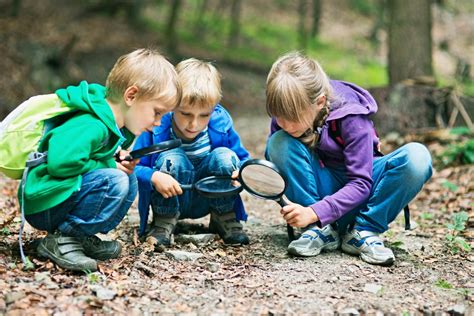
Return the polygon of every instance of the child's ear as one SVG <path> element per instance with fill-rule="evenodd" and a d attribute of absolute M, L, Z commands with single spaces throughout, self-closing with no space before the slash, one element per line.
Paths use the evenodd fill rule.
<path fill-rule="evenodd" d="M 326 97 L 325 95 L 321 95 L 318 99 L 317 97 L 316 105 L 318 110 L 322 109 L 326 103 Z"/>
<path fill-rule="evenodd" d="M 125 103 L 129 106 L 131 106 L 134 101 L 136 100 L 138 91 L 138 87 L 134 86 L 131 86 L 127 88 L 124 93 L 124 99 Z"/>

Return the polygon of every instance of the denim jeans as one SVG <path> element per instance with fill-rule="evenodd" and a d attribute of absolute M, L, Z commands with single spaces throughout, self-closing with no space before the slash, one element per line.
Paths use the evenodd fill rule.
<path fill-rule="evenodd" d="M 137 193 L 137 182 L 135 174 L 129 175 L 122 171 L 117 169 L 99 169 L 88 172 L 82 176 L 82 183 L 79 191 L 74 192 L 69 198 L 60 204 L 42 212 L 26 216 L 26 220 L 35 228 L 41 230 L 45 230 L 51 233 L 58 230 L 67 235 L 77 237 L 91 236 L 97 233 L 106 233 L 115 228 L 123 219 L 135 198 Z"/>
<path fill-rule="evenodd" d="M 194 183 L 200 179 L 210 176 L 219 175 L 231 175 L 234 170 L 238 170 L 240 166 L 240 161 L 237 155 L 231 149 L 224 147 L 218 147 L 213 150 L 198 164 L 194 166 L 181 148 L 174 149 L 161 153 L 155 164 L 155 169 L 169 174 L 181 184 L 189 184 Z M 213 198 L 207 198 L 202 196 L 195 190 L 183 190 L 183 194 L 165 199 L 158 191 L 153 191 L 151 197 L 151 204 L 154 215 L 176 216 L 179 213 L 180 218 L 200 218 L 207 215 L 211 209 L 219 213 L 232 212 L 235 201 L 237 197 Z"/>
<path fill-rule="evenodd" d="M 344 233 L 348 227 L 353 225 L 358 229 L 382 233 L 388 229 L 388 224 L 392 222 L 400 212 L 416 195 L 432 174 L 431 157 L 426 147 L 418 143 L 409 143 L 382 157 L 374 157 L 372 178 L 373 183 L 368 200 L 336 221 L 340 232 Z M 272 136 L 267 145 L 267 157 L 280 168 L 287 178 L 288 186 L 285 194 L 292 201 L 304 206 L 309 206 L 334 193 L 344 186 L 348 182 L 345 172 L 345 168 L 332 168 L 320 165 L 319 158 L 315 152 L 311 151 L 298 140 L 292 137 L 283 131 L 279 131 Z M 285 148 L 286 152 L 281 152 Z"/>

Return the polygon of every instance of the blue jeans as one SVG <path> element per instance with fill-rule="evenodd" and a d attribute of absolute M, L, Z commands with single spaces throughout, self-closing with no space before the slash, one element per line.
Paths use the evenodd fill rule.
<path fill-rule="evenodd" d="M 381 233 L 388 231 L 388 224 L 392 222 L 400 212 L 416 195 L 432 174 L 431 157 L 426 147 L 418 143 L 409 143 L 382 157 L 374 157 L 372 178 L 373 183 L 368 200 L 336 221 L 341 233 L 345 232 L 348 226 L 354 225 L 357 229 Z M 272 136 L 267 145 L 267 157 L 283 171 L 289 184 L 285 193 L 290 200 L 304 206 L 309 206 L 336 192 L 348 182 L 344 167 L 338 168 L 330 168 L 326 166 L 321 166 L 317 154 L 311 151 L 298 140 L 292 137 L 282 130 Z"/>
<path fill-rule="evenodd" d="M 233 171 L 240 169 L 240 161 L 237 155 L 231 149 L 224 147 L 218 147 L 211 151 L 198 165 L 194 166 L 181 148 L 174 149 L 161 153 L 155 164 L 155 169 L 169 174 L 181 184 L 189 184 L 194 183 L 203 178 L 216 175 L 231 175 Z M 154 216 L 175 216 L 179 213 L 181 218 L 200 218 L 207 215 L 211 209 L 219 213 L 223 213 L 232 211 L 237 196 L 233 197 L 217 198 L 207 198 L 202 196 L 195 190 L 183 190 L 183 194 L 165 199 L 158 191 L 153 191 L 151 197 L 151 204 Z"/>
<path fill-rule="evenodd" d="M 74 192 L 69 198 L 60 204 L 42 212 L 26 216 L 26 220 L 35 228 L 41 230 L 45 230 L 51 233 L 57 230 L 67 235 L 77 237 L 82 237 L 94 235 L 97 233 L 106 233 L 115 228 L 122 220 L 130 207 L 136 196 L 138 187 L 135 174 L 129 175 L 122 171 L 117 169 L 99 169 L 88 172 L 82 176 L 82 183 L 79 191 Z"/>

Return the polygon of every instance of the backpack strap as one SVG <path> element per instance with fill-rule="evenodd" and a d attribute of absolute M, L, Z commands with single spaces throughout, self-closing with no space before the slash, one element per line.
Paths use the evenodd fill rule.
<path fill-rule="evenodd" d="M 334 140 L 337 144 L 343 148 L 345 143 L 343 137 L 342 139 L 341 130 L 341 121 L 340 119 L 336 119 L 328 122 L 328 133 L 329 137 Z M 405 228 L 405 230 L 409 230 L 411 229 L 410 220 L 410 212 L 409 207 L 407 204 L 404 208 Z M 383 154 L 375 145 L 374 147 L 374 155 L 379 157 L 384 155 Z M 374 127 L 374 132 L 377 137 L 378 137 L 378 135 Z"/>

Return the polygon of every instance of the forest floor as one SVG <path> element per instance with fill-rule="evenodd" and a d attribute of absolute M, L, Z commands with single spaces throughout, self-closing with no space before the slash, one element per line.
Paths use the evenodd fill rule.
<path fill-rule="evenodd" d="M 123 254 L 117 259 L 100 263 L 98 273 L 72 273 L 61 269 L 49 261 L 36 257 L 34 245 L 43 234 L 28 227 L 25 234 L 26 248 L 36 268 L 31 271 L 23 271 L 18 252 L 18 233 L 19 225 L 18 206 L 15 198 L 17 182 L 0 177 L 0 223 L 2 227 L 0 247 L 0 314 L 13 315 L 27 314 L 31 315 L 127 314 L 139 315 L 150 313 L 199 315 L 220 314 L 305 314 L 378 315 L 382 313 L 440 315 L 471 315 L 474 301 L 474 257 L 472 253 L 456 252 L 456 245 L 447 243 L 446 236 L 452 232 L 446 225 L 453 222 L 452 214 L 464 211 L 469 213 L 471 220 L 459 234 L 473 244 L 473 224 L 474 165 L 438 170 L 415 200 L 410 204 L 415 228 L 409 231 L 403 230 L 403 216 L 399 216 L 384 235 L 385 243 L 395 251 L 396 263 L 389 267 L 372 266 L 339 250 L 310 258 L 298 258 L 288 255 L 286 249 L 288 243 L 285 224 L 278 212 L 279 208 L 275 202 L 257 199 L 246 193 L 241 193 L 250 217 L 244 226 L 251 239 L 250 245 L 242 247 L 227 247 L 215 236 L 207 241 L 191 240 L 182 234 L 207 234 L 208 217 L 201 220 L 185 221 L 181 222 L 173 246 L 160 252 L 152 252 L 152 246 L 137 239 L 138 213 L 134 205 L 118 228 L 102 238 L 115 238 L 124 245 Z M 238 118 L 235 125 L 253 157 L 262 157 L 265 140 L 267 118 L 260 116 Z"/>
<path fill-rule="evenodd" d="M 393 266 L 383 267 L 370 265 L 339 250 L 310 258 L 297 258 L 287 255 L 286 248 L 288 243 L 285 224 L 278 212 L 279 208 L 275 202 L 256 199 L 243 192 L 242 196 L 249 214 L 245 228 L 251 239 L 250 245 L 238 248 L 225 246 L 217 237 L 205 243 L 191 242 L 181 235 L 207 233 L 208 218 L 182 222 L 171 250 L 185 251 L 188 255 L 183 258 L 172 252 L 152 252 L 152 246 L 137 240 L 138 215 L 135 204 L 118 228 L 102 238 L 112 238 L 121 241 L 124 250 L 120 258 L 100 263 L 97 273 L 70 273 L 36 256 L 35 245 L 44 234 L 27 227 L 24 237 L 27 253 L 35 265 L 35 270 L 23 272 L 18 247 L 19 214 L 16 199 L 17 182 L 0 176 L 0 315 L 65 315 L 118 314 L 139 315 L 152 313 L 197 315 L 222 314 L 304 314 L 379 315 L 383 314 L 472 315 L 474 300 L 474 254 L 459 251 L 457 244 L 446 242 L 450 234 L 457 233 L 473 246 L 473 227 L 474 165 L 437 169 L 432 178 L 410 206 L 415 229 L 408 231 L 403 230 L 403 216 L 399 216 L 384 237 L 386 244 L 394 250 L 397 260 Z M 0 110 L 31 95 L 45 92 L 43 83 L 54 86 L 66 77 L 72 82 L 78 78 L 102 82 L 115 57 L 132 49 L 156 43 L 156 34 L 130 27 L 119 18 L 78 15 L 79 2 L 64 6 L 58 1 L 42 1 L 24 0 L 20 19 L 1 17 L 0 22 L 0 49 L 6 54 L 0 63 L 0 71 L 5 74 L 0 80 Z M 233 114 L 236 128 L 253 157 L 262 158 L 268 131 L 268 120 L 264 111 L 264 92 L 265 76 L 219 65 L 223 75 L 224 104 Z M 362 19 L 358 16 L 345 26 L 328 16 L 327 30 L 343 33 L 353 29 Z M 70 41 L 75 43 L 73 48 L 53 69 L 48 61 Z M 466 228 L 455 230 L 447 227 L 460 212 L 466 212 L 469 217 Z M 440 30 L 452 30 L 443 36 L 450 39 L 458 39 L 458 27 L 435 27 L 435 35 Z M 429 146 L 432 153 L 439 152 L 447 146 L 418 139 Z M 401 141 L 397 145 L 418 138 L 399 138 L 384 143 Z M 189 53 L 182 47 L 182 54 Z"/>

